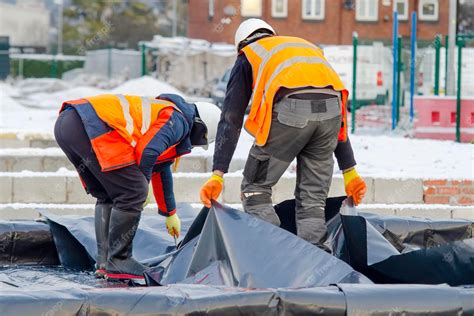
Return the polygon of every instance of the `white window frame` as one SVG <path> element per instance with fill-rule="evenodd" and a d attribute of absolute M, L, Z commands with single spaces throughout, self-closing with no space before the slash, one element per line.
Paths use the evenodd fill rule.
<path fill-rule="evenodd" d="M 419 19 L 422 21 L 438 21 L 439 19 L 439 0 L 419 0 L 418 9 L 419 15 Z M 427 15 L 423 14 L 423 5 L 426 4 L 434 4 L 435 6 L 434 15 Z"/>
<path fill-rule="evenodd" d="M 379 17 L 379 0 L 356 0 L 356 19 L 357 21 L 366 22 L 374 22 L 378 21 Z M 363 14 L 360 10 L 360 5 L 362 1 L 364 1 L 367 8 L 370 4 L 375 5 L 375 12 L 376 12 L 375 16 L 369 16 L 369 14 L 370 10 L 367 10 L 367 12 Z"/>
<path fill-rule="evenodd" d="M 262 0 L 241 0 L 240 3 L 240 8 L 241 16 L 244 17 L 261 17 L 262 15 L 263 9 L 263 5 Z M 247 6 L 244 4 L 247 2 L 255 2 L 257 6 L 258 6 L 256 11 L 254 12 L 246 12 Z"/>
<path fill-rule="evenodd" d="M 286 18 L 288 15 L 288 0 L 272 0 L 271 9 L 271 13 L 272 17 L 277 18 Z M 276 4 L 277 1 L 283 1 L 283 12 L 278 12 L 276 9 L 277 5 Z"/>
<path fill-rule="evenodd" d="M 397 6 L 400 2 L 401 3 L 403 4 L 405 8 L 405 11 L 402 15 L 399 11 L 398 14 L 398 20 L 405 21 L 409 20 L 408 19 L 409 13 L 409 1 L 407 0 L 393 0 L 393 11 L 395 11 L 397 10 Z"/>
<path fill-rule="evenodd" d="M 307 6 L 307 1 L 305 0 L 301 0 L 302 2 L 302 19 L 305 20 L 324 20 L 325 16 L 325 4 L 326 0 L 311 0 L 311 14 L 306 13 L 307 9 L 306 4 Z M 319 15 L 315 14 L 316 10 L 316 6 L 318 2 L 321 6 L 320 10 L 320 14 Z"/>

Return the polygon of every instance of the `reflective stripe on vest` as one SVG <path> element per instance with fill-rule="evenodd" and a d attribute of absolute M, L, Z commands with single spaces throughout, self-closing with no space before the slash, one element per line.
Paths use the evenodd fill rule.
<path fill-rule="evenodd" d="M 149 99 L 145 97 L 141 97 L 142 113 L 142 122 L 141 133 L 142 135 L 146 133 L 150 127 L 151 121 L 151 104 L 150 99 Z"/>
<path fill-rule="evenodd" d="M 115 95 L 118 97 L 123 113 L 124 119 L 125 117 L 126 124 L 125 128 L 127 132 L 131 135 L 133 135 L 134 129 L 134 121 L 130 113 L 130 105 L 128 101 L 125 97 L 124 95 Z M 132 139 L 131 143 L 132 147 L 136 147 L 136 141 Z"/>

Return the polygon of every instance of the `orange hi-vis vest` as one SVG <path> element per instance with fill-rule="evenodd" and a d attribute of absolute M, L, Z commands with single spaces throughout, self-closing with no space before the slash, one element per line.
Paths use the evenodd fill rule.
<path fill-rule="evenodd" d="M 182 112 L 174 103 L 165 100 L 138 96 L 105 94 L 71 101 L 64 102 L 62 110 L 68 106 L 74 107 L 79 113 L 85 124 L 85 127 L 91 141 L 92 146 L 103 172 L 124 167 L 139 162 L 144 149 L 155 134 L 152 129 L 158 129 L 170 116 L 175 111 Z M 168 150 L 162 154 L 166 156 Z"/>
<path fill-rule="evenodd" d="M 281 36 L 270 36 L 258 40 L 246 46 L 241 50 L 251 65 L 253 74 L 253 94 L 250 102 L 251 106 L 249 115 L 245 123 L 245 129 L 255 137 L 256 145 L 263 146 L 266 142 L 270 131 L 274 98 L 280 88 L 284 87 L 289 89 L 308 88 L 330 88 L 341 93 L 342 121 L 338 141 L 347 141 L 347 123 L 346 104 L 348 97 L 348 92 L 337 74 L 325 58 L 322 50 L 313 44 L 301 38 Z"/>

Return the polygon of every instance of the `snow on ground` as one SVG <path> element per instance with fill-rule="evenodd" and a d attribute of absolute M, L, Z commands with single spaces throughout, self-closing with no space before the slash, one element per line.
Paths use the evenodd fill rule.
<path fill-rule="evenodd" d="M 77 87 L 51 93 L 44 92 L 32 94 L 32 95 L 21 98 L 21 104 L 29 107 L 38 108 L 42 108 L 59 110 L 63 102 L 69 100 L 73 100 L 89 96 L 104 94 L 105 92 L 104 90 L 92 87 L 86 87 Z"/>
<path fill-rule="evenodd" d="M 48 109 L 46 110 L 30 108 L 21 105 L 20 103 L 9 96 L 9 92 L 11 92 L 11 87 L 0 82 L 0 129 L 3 133 L 8 130 L 17 131 L 28 131 L 47 132 L 52 134 L 55 120 L 56 119 L 59 107 L 55 109 Z"/>
<path fill-rule="evenodd" d="M 450 141 L 425 140 L 405 138 L 398 135 L 389 134 L 376 136 L 368 135 L 351 135 L 351 140 L 358 165 L 358 170 L 361 175 L 368 176 L 390 178 L 437 178 L 474 179 L 474 144 L 460 144 Z M 144 77 L 131 80 L 112 90 L 102 90 L 91 87 L 79 87 L 51 93 L 37 93 L 33 95 L 37 97 L 41 94 L 41 100 L 53 106 L 40 109 L 25 106 L 20 103 L 26 98 L 11 98 L 18 93 L 17 89 L 5 83 L 0 83 L 0 133 L 11 131 L 16 133 L 30 131 L 52 134 L 58 110 L 62 101 L 86 96 L 94 93 L 88 92 L 100 91 L 111 93 L 130 93 L 155 96 L 164 92 L 179 92 L 169 85 L 150 77 Z M 253 140 L 251 136 L 243 131 L 234 156 L 235 159 L 246 159 Z M 210 144 L 208 151 L 198 148 L 194 149 L 192 155 L 203 156 L 212 156 L 214 151 L 214 144 Z M 295 171 L 294 163 L 289 169 L 290 173 Z M 51 153 L 45 152 L 34 152 L 39 155 Z M 335 167 L 336 173 L 338 168 L 336 163 Z M 28 96 L 30 100 L 32 96 Z"/>
<path fill-rule="evenodd" d="M 185 95 L 180 91 L 174 87 L 164 82 L 158 80 L 149 76 L 144 76 L 139 78 L 130 80 L 126 82 L 112 90 L 111 93 L 118 94 L 145 95 L 143 96 L 155 97 L 161 94 L 166 93 L 171 93 L 180 95 L 184 97 Z"/>

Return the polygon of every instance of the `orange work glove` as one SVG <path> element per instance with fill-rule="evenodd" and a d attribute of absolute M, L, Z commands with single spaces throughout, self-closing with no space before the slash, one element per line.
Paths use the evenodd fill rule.
<path fill-rule="evenodd" d="M 223 177 L 220 176 L 216 174 L 213 174 L 201 188 L 200 195 L 201 200 L 204 205 L 205 206 L 209 208 L 211 207 L 211 200 L 217 200 L 221 193 L 223 188 L 223 181 L 224 183 Z"/>
<path fill-rule="evenodd" d="M 355 168 L 351 168 L 343 172 L 345 191 L 348 197 L 352 197 L 355 205 L 360 204 L 366 192 L 367 187 L 365 181 L 360 177 Z"/>

